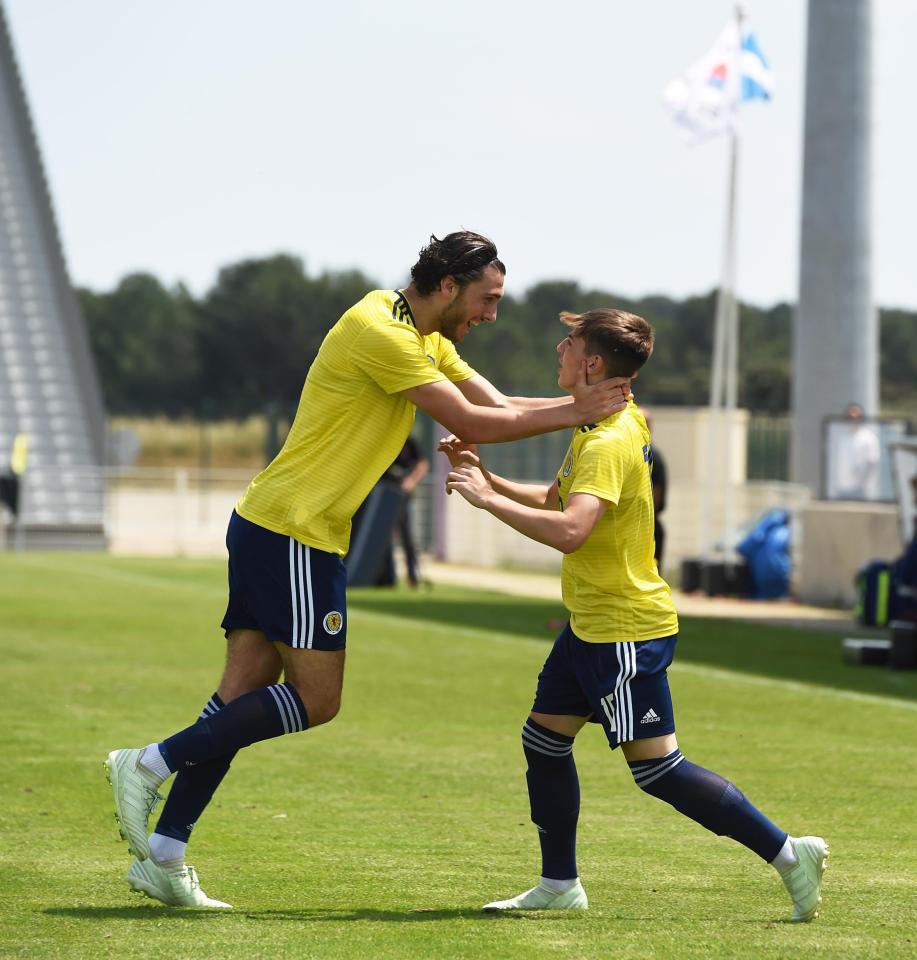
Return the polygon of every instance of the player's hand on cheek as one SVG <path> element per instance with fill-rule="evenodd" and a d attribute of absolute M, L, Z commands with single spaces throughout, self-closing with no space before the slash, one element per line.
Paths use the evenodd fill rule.
<path fill-rule="evenodd" d="M 574 406 L 583 424 L 597 422 L 612 414 L 617 413 L 625 409 L 631 395 L 629 378 L 615 377 L 600 381 L 590 386 L 587 382 L 587 361 L 584 359 L 579 369 L 576 384 L 571 392 L 574 399 Z"/>

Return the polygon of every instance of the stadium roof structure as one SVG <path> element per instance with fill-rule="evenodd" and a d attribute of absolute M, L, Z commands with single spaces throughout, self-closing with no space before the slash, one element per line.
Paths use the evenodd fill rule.
<path fill-rule="evenodd" d="M 22 481 L 18 530 L 20 543 L 71 546 L 103 544 L 104 491 L 101 470 L 104 459 L 105 419 L 100 388 L 79 304 L 70 285 L 38 145 L 5 14 L 0 1 L 0 473 L 6 473 L 16 438 L 27 438 L 28 455 Z"/>

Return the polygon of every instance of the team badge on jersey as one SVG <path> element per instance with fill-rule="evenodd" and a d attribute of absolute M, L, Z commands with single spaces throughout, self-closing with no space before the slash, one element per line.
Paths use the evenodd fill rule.
<path fill-rule="evenodd" d="M 573 463 L 573 455 L 572 450 L 568 455 L 568 456 L 564 463 L 563 468 L 563 477 L 568 477 L 572 471 Z"/>
<path fill-rule="evenodd" d="M 340 612 L 336 611 L 331 611 L 324 617 L 323 625 L 326 632 L 331 635 L 339 633 L 343 625 L 343 618 Z"/>

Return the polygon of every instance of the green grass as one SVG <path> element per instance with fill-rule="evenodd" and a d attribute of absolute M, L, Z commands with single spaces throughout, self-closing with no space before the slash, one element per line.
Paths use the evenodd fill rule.
<path fill-rule="evenodd" d="M 336 722 L 306 734 L 255 746 L 241 755 L 196 832 L 190 851 L 208 892 L 237 906 L 231 914 L 173 910 L 130 894 L 123 879 L 129 860 L 117 837 L 101 763 L 109 749 L 158 739 L 191 721 L 214 688 L 220 665 L 225 572 L 221 563 L 48 555 L 0 556 L 0 652 L 5 680 L 0 718 L 3 763 L 0 841 L 0 957 L 401 958 L 689 958 L 902 957 L 915 955 L 914 908 L 917 879 L 917 675 L 840 665 L 838 636 L 722 622 L 686 621 L 672 678 L 681 746 L 691 758 L 728 776 L 777 821 L 795 833 L 823 832 L 833 843 L 822 918 L 809 926 L 790 925 L 783 887 L 772 870 L 729 839 L 716 838 L 634 788 L 620 752 L 609 753 L 598 728 L 587 727 L 576 746 L 583 794 L 579 866 L 593 906 L 584 915 L 485 916 L 480 903 L 519 892 L 537 876 L 537 842 L 528 815 L 519 732 L 550 637 L 544 622 L 560 612 L 555 605 L 442 587 L 429 594 L 353 591 L 344 709 Z"/>

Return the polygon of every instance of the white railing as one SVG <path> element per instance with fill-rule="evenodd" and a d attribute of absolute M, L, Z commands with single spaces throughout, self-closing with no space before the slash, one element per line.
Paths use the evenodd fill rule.
<path fill-rule="evenodd" d="M 221 556 L 225 554 L 225 531 L 231 511 L 256 471 L 250 469 L 154 468 L 102 468 L 74 467 L 66 470 L 69 487 L 101 493 L 101 520 L 110 551 L 118 554 L 196 556 Z M 431 481 L 428 477 L 418 488 L 412 500 L 415 539 L 421 549 L 427 548 Z M 23 514 L 25 524 L 37 521 L 33 510 Z M 15 530 L 7 530 L 7 545 L 15 543 Z M 24 486 L 27 494 L 29 478 L 27 473 Z M 66 546 L 66 538 L 62 537 L 58 546 Z"/>

